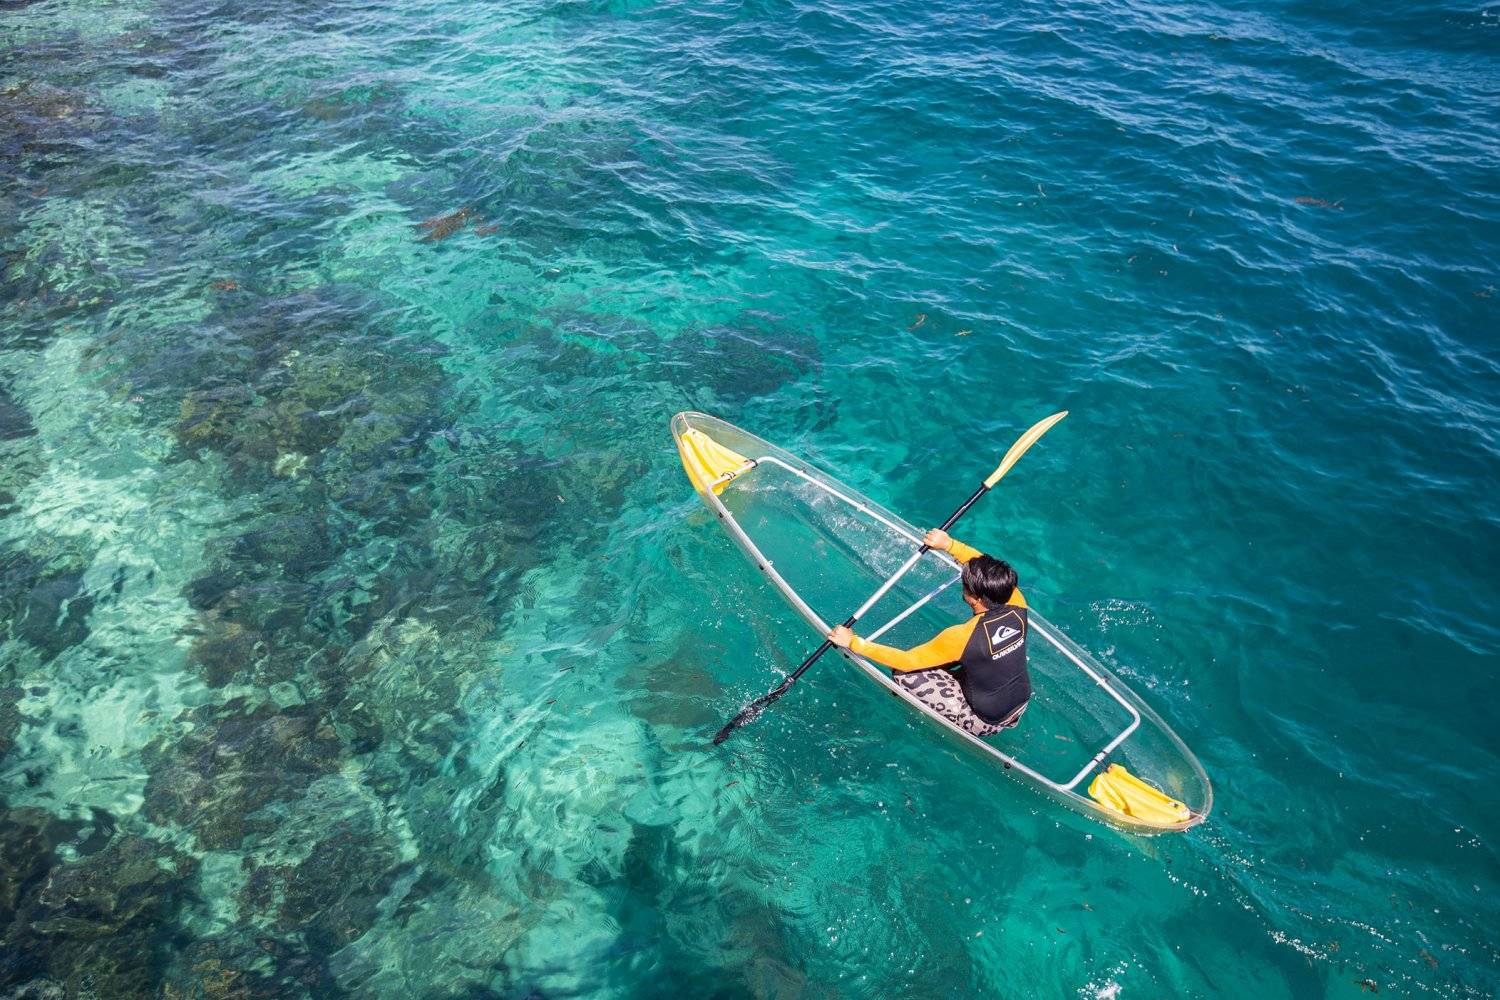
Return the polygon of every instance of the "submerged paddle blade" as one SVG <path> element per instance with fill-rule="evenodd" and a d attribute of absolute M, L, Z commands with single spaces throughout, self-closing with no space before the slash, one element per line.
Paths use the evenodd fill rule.
<path fill-rule="evenodd" d="M 1054 425 L 1068 415 L 1068 411 L 1060 411 L 1036 423 L 1019 438 L 1006 453 L 999 466 L 985 481 L 986 488 L 993 488 L 1029 448 Z"/>
<path fill-rule="evenodd" d="M 738 728 L 749 723 L 759 716 L 766 706 L 758 700 L 745 708 L 726 724 L 714 737 L 712 742 L 716 746 L 720 745 Z"/>
<path fill-rule="evenodd" d="M 680 456 L 688 476 L 698 490 L 702 491 L 711 489 L 714 494 L 720 493 L 734 477 L 754 466 L 754 462 L 723 446 L 696 428 L 690 428 L 681 434 L 678 444 Z"/>
<path fill-rule="evenodd" d="M 790 677 L 780 686 L 746 706 L 715 735 L 712 743 L 716 746 L 722 744 L 735 730 L 757 719 L 768 706 L 788 690 L 795 679 Z"/>

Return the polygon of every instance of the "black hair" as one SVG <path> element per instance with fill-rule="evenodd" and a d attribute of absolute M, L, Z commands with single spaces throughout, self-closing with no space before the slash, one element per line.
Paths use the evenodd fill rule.
<path fill-rule="evenodd" d="M 1003 605 L 1009 601 L 1015 591 L 1018 581 L 1017 573 L 1007 562 L 984 555 L 978 555 L 963 565 L 961 578 L 963 590 L 991 608 Z"/>

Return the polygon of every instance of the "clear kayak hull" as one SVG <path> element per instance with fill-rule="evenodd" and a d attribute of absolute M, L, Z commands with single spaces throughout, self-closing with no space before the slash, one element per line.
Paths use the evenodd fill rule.
<path fill-rule="evenodd" d="M 1087 815 L 1135 833 L 1184 830 L 1203 822 L 1212 807 L 1212 788 L 1202 766 L 1178 737 L 1133 691 L 1032 608 L 1029 613 L 1028 665 L 1034 694 L 1020 725 L 992 737 L 978 738 L 954 726 L 892 681 L 889 671 L 855 654 L 843 654 L 868 681 L 878 684 L 951 740 L 1008 775 Z M 872 594 L 920 545 L 922 532 L 900 518 L 780 448 L 717 418 L 689 411 L 673 417 L 672 432 L 695 490 L 744 553 L 820 637 Z M 859 633 L 902 648 L 920 643 L 971 614 L 960 598 L 957 566 L 946 554 L 929 552 L 863 617 Z M 1121 801 L 1106 789 L 1120 769 L 1174 800 L 1174 813 L 1141 809 L 1134 816 L 1107 803 Z M 1089 796 L 1092 785 L 1102 801 Z"/>

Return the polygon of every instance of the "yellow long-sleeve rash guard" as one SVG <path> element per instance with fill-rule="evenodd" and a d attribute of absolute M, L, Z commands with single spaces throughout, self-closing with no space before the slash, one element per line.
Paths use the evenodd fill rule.
<path fill-rule="evenodd" d="M 948 665 L 958 662 L 981 615 L 976 615 L 969 620 L 944 630 L 927 642 L 905 650 L 867 641 L 856 636 L 850 644 L 850 650 L 896 671 L 910 672 Z M 951 541 L 948 552 L 958 563 L 967 563 L 982 552 L 955 539 Z M 1025 599 L 1018 587 L 1006 604 L 1027 607 Z"/>

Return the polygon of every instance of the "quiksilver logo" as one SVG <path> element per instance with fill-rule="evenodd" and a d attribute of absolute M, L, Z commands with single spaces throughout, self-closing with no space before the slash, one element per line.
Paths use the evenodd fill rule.
<path fill-rule="evenodd" d="M 1005 625 L 1000 625 L 991 635 L 991 640 L 995 645 L 999 645 L 1020 634 L 1018 630 Z"/>

